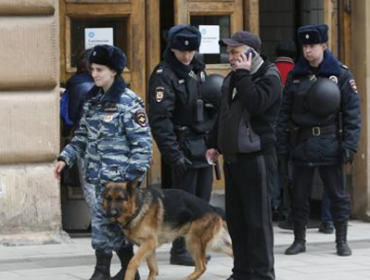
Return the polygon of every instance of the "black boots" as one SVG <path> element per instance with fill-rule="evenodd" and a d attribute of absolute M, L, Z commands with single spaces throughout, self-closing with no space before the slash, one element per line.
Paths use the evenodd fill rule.
<path fill-rule="evenodd" d="M 133 256 L 133 246 L 132 246 L 125 248 L 121 248 L 120 250 L 116 252 L 120 260 L 121 264 L 121 268 L 119 272 L 113 277 L 112 276 L 112 280 L 120 280 L 124 279 L 124 276 L 129 262 Z M 137 270 L 135 277 L 135 280 L 140 280 L 140 276 Z"/>
<path fill-rule="evenodd" d="M 306 235 L 306 230 L 305 226 L 299 225 L 294 224 L 294 241 L 292 245 L 286 249 L 285 254 L 288 255 L 295 255 L 306 251 L 305 243 L 306 243 L 305 237 Z"/>
<path fill-rule="evenodd" d="M 195 266 L 194 260 L 193 259 L 187 250 L 185 245 L 185 241 L 183 237 L 178 237 L 173 241 L 172 246 L 170 253 L 170 264 L 178 265 L 191 266 Z"/>
<path fill-rule="evenodd" d="M 110 273 L 110 266 L 112 257 L 112 253 L 106 253 L 102 251 L 97 251 L 95 252 L 96 258 L 96 263 L 95 270 L 90 280 L 111 280 Z"/>
<path fill-rule="evenodd" d="M 352 252 L 347 243 L 347 222 L 335 222 L 336 238 L 336 243 L 337 255 L 340 256 L 349 256 L 353 253 Z"/>

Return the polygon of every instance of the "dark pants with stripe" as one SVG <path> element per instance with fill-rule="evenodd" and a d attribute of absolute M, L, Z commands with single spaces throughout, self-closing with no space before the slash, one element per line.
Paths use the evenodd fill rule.
<path fill-rule="evenodd" d="M 275 150 L 273 149 L 268 151 L 257 154 L 242 154 L 237 156 L 235 162 L 229 162 L 225 159 L 224 166 L 226 185 L 226 218 L 231 238 L 233 243 L 234 257 L 233 277 L 237 280 L 270 280 L 275 279 L 274 266 L 273 243 L 273 231 L 271 213 L 271 192 L 273 184 L 273 180 L 277 173 L 277 162 Z"/>
<path fill-rule="evenodd" d="M 330 205 L 333 222 L 345 222 L 349 219 L 350 211 L 350 198 L 348 193 L 345 189 L 343 179 L 343 166 L 340 164 L 336 165 L 312 167 L 295 164 L 293 166 L 293 219 L 295 224 L 305 226 L 308 221 L 310 210 L 310 201 L 315 169 L 317 168 L 325 189 L 330 201 Z"/>

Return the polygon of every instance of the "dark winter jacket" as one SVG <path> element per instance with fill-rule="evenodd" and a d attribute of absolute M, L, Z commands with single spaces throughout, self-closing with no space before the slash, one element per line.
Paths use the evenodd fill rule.
<path fill-rule="evenodd" d="M 360 106 L 360 102 L 355 82 L 349 69 L 344 65 L 340 63 L 332 53 L 326 50 L 324 53 L 324 60 L 317 69 L 311 68 L 307 60 L 302 58 L 290 73 L 284 89 L 284 98 L 278 121 L 277 132 L 277 142 L 278 154 L 285 156 L 289 155 L 292 161 L 296 163 L 312 166 L 325 165 L 332 165 L 340 163 L 341 153 L 344 148 L 356 153 L 358 146 L 361 125 Z M 328 116 L 322 117 L 317 117 L 307 105 L 307 98 L 310 88 L 311 81 L 323 77 L 328 78 L 337 83 L 340 90 L 341 98 L 340 104 L 337 110 Z M 343 133 L 339 134 L 339 116 L 341 115 Z M 325 104 L 317 104 L 317 106 L 325 106 Z M 294 144 L 290 141 L 294 138 Z"/>

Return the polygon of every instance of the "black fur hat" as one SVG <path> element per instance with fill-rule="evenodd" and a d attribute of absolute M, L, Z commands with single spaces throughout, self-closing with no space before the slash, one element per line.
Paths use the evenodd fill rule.
<path fill-rule="evenodd" d="M 326 43 L 328 40 L 328 26 L 325 24 L 318 24 L 316 25 L 308 25 L 298 28 L 298 36 L 301 43 L 302 44 L 315 44 Z"/>
<path fill-rule="evenodd" d="M 124 53 L 118 48 L 114 46 L 108 45 L 97 45 L 91 49 L 89 56 L 89 63 L 91 64 L 93 63 L 107 66 L 115 71 L 120 75 L 123 71 L 124 67 L 126 66 L 127 60 L 127 59 Z"/>
<path fill-rule="evenodd" d="M 197 28 L 191 25 L 187 25 L 183 24 L 182 25 L 178 25 L 174 26 L 169 30 L 168 43 L 168 47 L 174 49 L 191 51 L 199 49 L 199 48 L 201 41 L 201 34 Z"/>

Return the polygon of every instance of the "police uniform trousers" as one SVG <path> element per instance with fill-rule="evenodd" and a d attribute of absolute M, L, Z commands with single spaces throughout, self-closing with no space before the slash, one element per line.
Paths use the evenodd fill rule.
<path fill-rule="evenodd" d="M 184 175 L 181 176 L 177 175 L 171 170 L 171 177 L 172 183 L 171 188 L 180 189 L 187 192 L 192 194 L 208 202 L 210 201 L 211 194 L 212 190 L 213 174 L 212 166 L 208 166 L 201 168 L 190 168 L 186 171 Z"/>
<path fill-rule="evenodd" d="M 275 280 L 273 246 L 273 232 L 271 212 L 271 194 L 274 178 L 277 173 L 277 161 L 275 149 L 274 147 L 266 151 L 260 152 L 257 154 L 241 154 L 237 155 L 235 160 L 231 161 L 225 159 L 224 163 L 225 179 L 226 186 L 225 191 L 226 220 L 233 244 L 234 257 L 233 278 L 236 280 Z"/>
<path fill-rule="evenodd" d="M 293 166 L 293 220 L 296 225 L 306 226 L 309 217 L 310 207 L 310 201 L 315 169 L 317 168 L 327 194 L 331 204 L 331 211 L 333 222 L 345 222 L 349 219 L 350 211 L 350 198 L 348 193 L 345 189 L 343 178 L 343 167 L 341 164 L 324 166 L 311 167 L 303 165 L 295 164 Z"/>
<path fill-rule="evenodd" d="M 117 251 L 123 248 L 128 247 L 133 245 L 125 238 L 121 229 L 117 223 L 111 221 L 111 219 L 107 216 L 105 211 L 103 207 L 102 192 L 101 187 L 95 187 L 96 195 L 96 202 L 95 206 L 93 210 L 92 223 L 92 246 L 94 250 L 104 251 L 106 253 L 112 253 L 113 251 Z"/>

